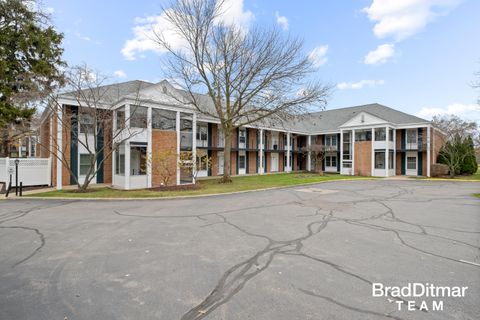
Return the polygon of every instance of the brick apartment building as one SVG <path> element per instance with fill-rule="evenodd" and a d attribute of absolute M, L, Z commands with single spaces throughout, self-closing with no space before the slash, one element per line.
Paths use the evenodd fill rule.
<path fill-rule="evenodd" d="M 428 121 L 379 104 L 370 104 L 319 112 L 297 120 L 275 124 L 267 122 L 239 128 L 233 133 L 231 159 L 231 175 L 259 174 L 279 172 L 308 171 L 318 169 L 339 174 L 387 177 L 397 175 L 430 176 L 431 164 L 435 163 L 441 144 L 441 133 Z M 224 135 L 217 119 L 199 114 L 189 105 L 178 103 L 185 94 L 165 81 L 155 84 L 138 81 L 131 81 L 102 87 L 106 91 L 116 92 L 118 99 L 108 111 L 112 113 L 112 123 L 110 128 L 100 129 L 102 139 L 92 143 L 105 144 L 105 151 L 118 144 L 111 157 L 98 159 L 99 171 L 92 183 L 106 183 L 122 189 L 146 188 L 160 185 L 161 179 L 156 169 L 155 160 L 160 152 L 169 151 L 177 155 L 183 152 L 191 152 L 196 160 L 197 177 L 223 175 Z M 80 130 L 79 126 L 65 125 L 45 110 L 40 128 L 41 156 L 49 157 L 52 152 L 63 153 L 77 177 L 82 179 L 89 156 L 77 139 L 90 139 L 81 135 L 72 135 L 72 130 Z M 59 159 L 52 161 L 52 184 L 59 188 L 74 183 L 71 175 Z M 64 114 L 78 113 L 78 103 L 68 93 L 61 96 L 60 102 Z M 193 177 L 178 168 L 169 180 L 171 184 L 193 183 Z M 321 145 L 327 150 L 322 160 L 317 162 L 309 151 L 312 145 Z M 119 144 L 120 135 L 111 134 L 124 129 L 137 133 Z M 209 97 L 199 96 L 206 107 L 212 107 Z M 174 158 L 171 165 L 176 166 L 177 162 Z M 212 160 L 207 166 L 207 157 Z M 133 88 L 142 88 L 135 92 Z"/>

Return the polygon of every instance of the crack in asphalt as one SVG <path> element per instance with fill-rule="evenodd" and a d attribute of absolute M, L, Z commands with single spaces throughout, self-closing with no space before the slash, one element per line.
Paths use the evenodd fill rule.
<path fill-rule="evenodd" d="M 8 217 L 0 221 L 0 225 L 6 222 L 10 222 L 25 217 L 29 214 L 35 211 L 57 207 L 73 203 L 79 200 L 74 200 L 72 201 L 67 201 L 61 202 L 57 204 L 51 205 L 38 205 L 33 207 L 26 210 L 19 210 L 0 215 L 1 218 Z M 12 265 L 12 269 L 13 268 L 24 262 L 28 260 L 38 253 L 46 244 L 45 235 L 37 228 L 21 226 L 0 226 L 1 229 L 21 229 L 25 230 L 34 231 L 38 236 L 40 240 L 40 245 L 31 252 L 28 256 L 24 258 Z"/>
<path fill-rule="evenodd" d="M 39 229 L 35 228 L 20 226 L 0 226 L 1 229 L 20 229 L 32 231 L 36 233 L 39 237 L 40 241 L 40 245 L 31 253 L 26 257 L 12 265 L 12 269 L 13 268 L 26 261 L 33 257 L 36 254 L 44 247 L 46 243 L 44 234 L 39 231 Z"/>
<path fill-rule="evenodd" d="M 329 297 L 315 293 L 311 291 L 299 288 L 298 290 L 304 294 L 320 298 L 329 302 L 337 305 L 346 309 L 360 313 L 382 317 L 382 318 L 385 317 L 398 320 L 402 320 L 404 319 L 390 314 L 384 314 L 377 312 L 369 310 L 351 306 L 343 303 L 330 297 Z"/>
<path fill-rule="evenodd" d="M 471 244 L 460 240 L 427 233 L 429 232 L 424 228 L 435 228 L 435 226 L 422 225 L 398 218 L 392 208 L 383 201 L 394 201 L 403 195 L 414 194 L 413 190 L 397 186 L 399 191 L 392 195 L 384 197 L 372 197 L 362 200 L 338 202 L 336 204 L 350 204 L 354 206 L 360 203 L 377 203 L 384 207 L 387 211 L 363 218 L 349 219 L 333 216 L 333 209 L 327 214 L 322 214 L 322 208 L 305 204 L 304 201 L 314 201 L 323 195 L 319 194 L 312 198 L 306 199 L 301 197 L 293 190 L 285 190 L 299 200 L 269 205 L 255 206 L 211 212 L 195 215 L 166 215 L 158 216 L 126 214 L 114 209 L 114 213 L 123 216 L 142 218 L 197 218 L 202 221 L 209 221 L 205 217 L 215 215 L 222 220 L 199 226 L 203 228 L 220 224 L 226 224 L 248 236 L 264 239 L 268 242 L 267 246 L 249 258 L 231 267 L 224 273 L 208 296 L 200 303 L 186 312 L 181 319 L 186 320 L 196 320 L 204 318 L 220 306 L 226 303 L 242 289 L 252 279 L 260 273 L 267 269 L 275 257 L 280 254 L 303 257 L 329 265 L 338 271 L 372 285 L 373 282 L 361 276 L 347 270 L 330 261 L 311 256 L 302 252 L 303 244 L 302 242 L 319 233 L 326 228 L 329 222 L 342 221 L 349 224 L 369 228 L 373 230 L 393 232 L 403 245 L 422 253 L 428 254 L 461 263 L 461 261 L 423 250 L 405 242 L 400 233 L 402 232 L 454 241 L 470 247 L 479 248 Z M 265 235 L 251 232 L 231 222 L 224 214 L 237 213 L 244 211 L 284 206 L 290 204 L 297 205 L 301 207 L 314 209 L 313 214 L 297 215 L 297 217 L 321 217 L 321 220 L 313 221 L 307 225 L 307 234 L 294 239 L 277 241 Z M 298 289 L 305 294 L 310 294 L 350 310 L 394 319 L 402 319 L 390 314 L 384 314 L 352 306 L 325 296 L 320 295 L 305 289 Z M 380 219 L 397 222 L 418 228 L 418 232 L 385 227 L 372 224 L 366 222 Z M 364 189 L 360 192 L 355 190 L 343 190 L 347 192 L 365 198 Z M 458 232 L 477 233 L 476 231 L 456 230 Z M 394 298 L 394 300 L 406 301 L 402 299 Z M 417 305 L 415 309 L 421 309 Z"/>

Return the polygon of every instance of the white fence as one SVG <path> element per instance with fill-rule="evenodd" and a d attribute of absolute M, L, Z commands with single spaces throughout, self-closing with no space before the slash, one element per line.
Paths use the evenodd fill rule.
<path fill-rule="evenodd" d="M 23 186 L 46 185 L 51 185 L 51 158 L 18 158 L 19 161 L 18 168 L 18 183 L 22 182 Z M 15 161 L 17 158 L 0 158 L 0 182 L 4 182 L 8 184 L 10 180 L 10 173 L 12 177 L 12 186 L 15 186 Z"/>

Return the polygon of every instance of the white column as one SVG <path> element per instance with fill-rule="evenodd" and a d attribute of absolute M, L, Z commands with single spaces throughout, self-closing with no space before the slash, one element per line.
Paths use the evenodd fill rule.
<path fill-rule="evenodd" d="M 125 180 L 124 181 L 125 185 L 124 186 L 125 189 L 130 189 L 131 164 L 130 162 L 131 158 L 130 151 L 130 139 L 126 139 L 124 143 L 125 146 L 124 173 Z M 125 108 L 125 128 L 126 130 L 130 130 L 130 105 L 126 103 Z"/>
<path fill-rule="evenodd" d="M 340 174 L 343 174 L 343 131 L 341 128 L 340 133 L 340 160 L 339 158 L 340 164 Z"/>
<path fill-rule="evenodd" d="M 426 126 L 427 132 L 427 177 L 430 177 L 431 175 L 430 171 L 431 161 L 430 157 L 431 157 L 430 145 L 432 144 L 430 143 L 431 137 L 431 132 L 430 134 L 431 129 L 429 125 L 427 128 Z"/>
<path fill-rule="evenodd" d="M 197 121 L 197 117 L 196 113 L 193 114 L 192 123 L 192 151 L 193 169 L 192 167 L 193 176 L 194 176 L 192 180 L 193 183 L 196 183 L 195 179 L 196 173 L 196 135 L 197 127 L 196 123 Z"/>
<path fill-rule="evenodd" d="M 263 163 L 264 165 L 263 158 L 264 143 L 263 139 L 264 135 L 263 134 L 263 129 L 259 129 L 260 135 L 259 143 L 260 145 L 259 152 L 259 173 L 263 175 L 264 171 Z"/>
<path fill-rule="evenodd" d="M 311 150 L 310 152 L 311 144 L 311 137 L 309 134 L 307 137 L 307 146 L 308 150 L 307 159 L 307 171 L 311 171 Z"/>
<path fill-rule="evenodd" d="M 176 184 L 179 185 L 180 183 L 180 170 L 178 162 L 179 162 L 180 158 L 180 143 L 181 139 L 180 134 L 180 113 L 181 112 L 177 111 L 176 116 L 176 126 L 177 146 L 177 171 Z"/>
<path fill-rule="evenodd" d="M 150 188 L 152 187 L 152 107 L 148 107 L 147 112 L 147 187 Z"/>
<path fill-rule="evenodd" d="M 375 176 L 375 128 L 372 128 L 372 133 L 371 131 L 372 137 L 371 154 L 371 176 Z"/>
<path fill-rule="evenodd" d="M 56 184 L 57 186 L 57 190 L 61 190 L 62 188 L 62 169 L 63 167 L 61 159 L 63 159 L 62 150 L 62 120 L 63 106 L 62 104 L 57 111 L 57 151 L 56 149 L 57 155 L 57 166 L 56 170 L 57 180 Z"/>
<path fill-rule="evenodd" d="M 385 176 L 388 177 L 389 175 L 389 127 L 385 127 L 386 132 L 386 136 L 385 159 Z"/>
<path fill-rule="evenodd" d="M 352 156 L 351 175 L 355 175 L 355 167 L 354 169 L 355 163 L 355 129 L 352 129 L 351 134 L 351 152 Z"/>
<path fill-rule="evenodd" d="M 116 185 L 116 178 L 115 180 L 116 169 L 117 149 L 114 149 L 111 156 L 112 156 L 112 185 Z M 117 135 L 116 134 L 117 128 L 117 111 L 115 108 L 113 115 L 112 132 L 113 136 Z M 115 139 L 114 140 L 112 136 L 112 148 L 114 147 L 116 142 Z"/>
<path fill-rule="evenodd" d="M 293 171 L 291 169 L 291 146 L 290 139 L 291 135 L 290 132 L 287 132 L 287 161 L 286 165 L 287 167 L 285 171 L 289 172 Z"/>
<path fill-rule="evenodd" d="M 394 156 L 393 163 L 393 174 L 395 177 L 396 173 L 396 141 L 396 129 L 393 129 L 393 158 Z"/>

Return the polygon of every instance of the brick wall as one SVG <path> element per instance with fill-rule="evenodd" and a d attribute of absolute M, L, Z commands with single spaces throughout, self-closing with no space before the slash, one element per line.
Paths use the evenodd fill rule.
<path fill-rule="evenodd" d="M 401 159 L 404 155 L 404 153 L 397 152 L 396 155 L 396 175 L 401 175 Z"/>
<path fill-rule="evenodd" d="M 266 164 L 264 169 L 265 171 L 265 173 L 270 172 L 271 168 L 271 154 L 270 152 L 266 152 L 265 154 L 265 158 Z"/>
<path fill-rule="evenodd" d="M 257 137 L 256 139 L 257 130 L 255 129 L 249 128 L 248 131 L 248 145 L 249 149 L 253 149 L 257 148 Z"/>
<path fill-rule="evenodd" d="M 68 167 L 62 163 L 62 185 L 67 186 L 65 185 L 70 185 L 70 172 L 67 168 L 71 166 L 71 119 L 72 115 L 71 108 L 65 105 L 64 112 L 62 118 L 62 154 L 63 162 L 66 162 L 68 165 Z"/>
<path fill-rule="evenodd" d="M 113 162 L 112 155 L 112 134 L 111 129 L 111 127 L 104 128 L 104 157 L 105 155 L 103 166 L 104 164 L 104 183 L 109 184 L 113 183 L 112 182 L 112 160 Z"/>
<path fill-rule="evenodd" d="M 355 141 L 354 145 L 355 147 L 354 161 L 354 165 L 355 175 L 371 176 L 371 165 L 372 157 L 371 159 L 372 145 L 372 141 Z"/>
<path fill-rule="evenodd" d="M 176 163 L 177 141 L 176 131 L 168 131 L 153 129 L 152 132 L 152 186 L 155 187 L 159 186 L 163 181 L 162 177 L 166 174 L 164 170 L 163 173 L 155 160 L 155 159 L 164 152 L 171 152 L 172 154 L 169 160 L 168 165 L 169 169 L 167 170 L 170 172 L 169 177 L 168 185 L 176 185 Z"/>
<path fill-rule="evenodd" d="M 256 158 L 257 152 L 247 152 L 248 160 L 248 174 L 253 174 L 257 173 Z"/>
<path fill-rule="evenodd" d="M 279 164 L 278 162 L 278 164 L 279 172 L 283 172 L 285 171 L 284 168 L 284 154 L 282 151 L 280 154 L 279 152 L 278 159 Z"/>
<path fill-rule="evenodd" d="M 47 158 L 50 157 L 50 118 L 48 118 L 41 124 L 40 129 L 40 143 L 37 147 L 37 152 L 39 156 L 43 158 Z"/>
<path fill-rule="evenodd" d="M 218 126 L 220 125 L 215 124 L 211 124 L 211 136 L 212 146 L 218 146 Z"/>
<path fill-rule="evenodd" d="M 52 152 L 56 152 L 57 146 L 57 119 L 56 115 L 51 117 L 52 127 L 51 133 L 52 139 L 52 147 L 51 145 Z M 52 168 L 51 177 L 52 185 L 56 187 L 57 179 L 57 159 L 53 154 L 52 156 Z"/>
<path fill-rule="evenodd" d="M 218 151 L 212 151 L 211 158 L 211 172 L 212 176 L 214 176 L 218 175 Z"/>

